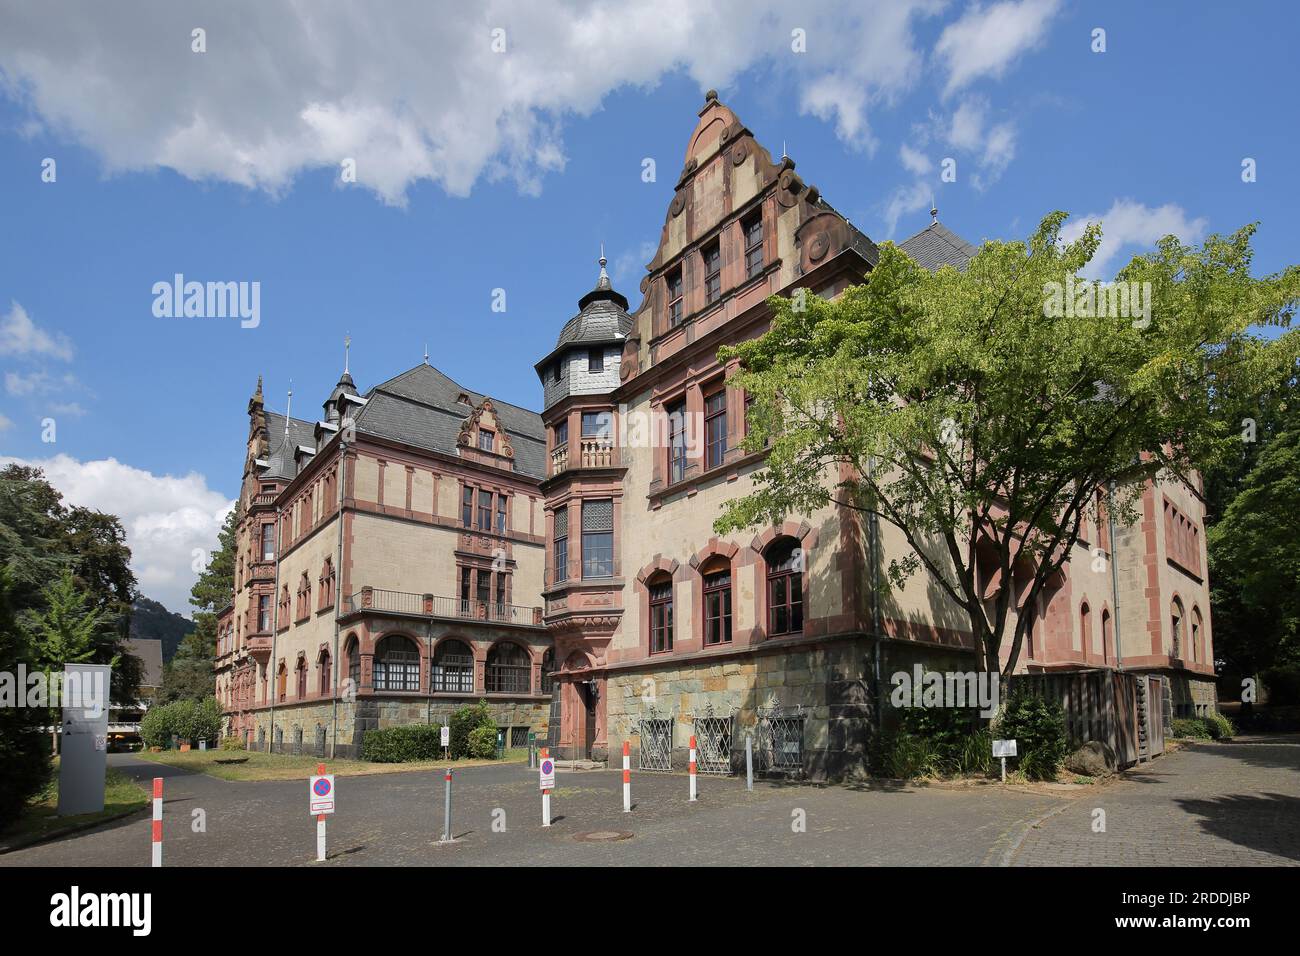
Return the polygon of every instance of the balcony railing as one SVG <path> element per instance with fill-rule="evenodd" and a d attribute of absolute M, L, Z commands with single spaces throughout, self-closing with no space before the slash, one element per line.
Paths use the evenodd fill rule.
<path fill-rule="evenodd" d="M 542 626 L 542 608 L 521 606 L 491 601 L 370 588 L 363 589 L 344 599 L 342 611 L 346 614 L 367 610 L 416 616 L 470 620 L 526 626 Z"/>
<path fill-rule="evenodd" d="M 557 447 L 551 452 L 551 474 L 554 475 L 571 468 L 587 469 L 617 467 L 618 463 L 617 450 L 612 439 L 605 437 L 585 437 L 579 439 L 572 455 L 568 444 Z"/>

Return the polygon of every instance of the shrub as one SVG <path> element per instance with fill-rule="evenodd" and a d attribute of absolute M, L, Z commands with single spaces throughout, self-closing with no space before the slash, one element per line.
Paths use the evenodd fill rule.
<path fill-rule="evenodd" d="M 440 725 L 417 724 L 367 731 L 363 739 L 361 758 L 371 762 L 394 763 L 436 759 L 442 756 Z"/>
<path fill-rule="evenodd" d="M 453 759 L 462 759 L 471 755 L 469 738 L 472 731 L 478 727 L 484 726 L 493 728 L 495 749 L 495 724 L 490 708 L 485 700 L 480 700 L 477 704 L 460 708 L 454 712 L 449 719 L 451 755 Z"/>
<path fill-rule="evenodd" d="M 242 751 L 245 749 L 242 737 L 233 734 L 222 738 L 220 742 L 220 749 L 223 751 Z"/>
<path fill-rule="evenodd" d="M 969 709 L 941 708 L 905 708 L 898 729 L 878 736 L 872 746 L 871 764 L 887 776 L 908 779 L 925 776 L 949 776 L 959 774 L 988 772 L 992 766 L 991 739 L 987 728 L 980 728 L 977 713 Z"/>
<path fill-rule="evenodd" d="M 1017 739 L 1018 767 L 1030 780 L 1054 780 L 1067 754 L 1067 739 L 1064 712 L 1058 703 L 1039 696 L 1027 694 L 1013 694 L 997 723 L 996 735 L 1000 739 Z"/>
<path fill-rule="evenodd" d="M 146 746 L 164 748 L 169 744 L 171 737 L 171 728 L 168 711 L 171 705 L 153 706 L 142 716 L 140 730 L 141 738 Z"/>
<path fill-rule="evenodd" d="M 468 755 L 475 759 L 494 759 L 497 752 L 497 728 L 492 724 L 481 724 L 470 731 L 468 738 Z"/>
<path fill-rule="evenodd" d="M 1211 735 L 1205 721 L 1200 718 L 1180 718 L 1172 720 L 1171 729 L 1172 737 L 1179 738 L 1208 739 Z"/>
<path fill-rule="evenodd" d="M 1205 716 L 1202 721 L 1210 737 L 1214 739 L 1231 739 L 1237 731 L 1229 718 L 1219 712 L 1212 712 Z"/>

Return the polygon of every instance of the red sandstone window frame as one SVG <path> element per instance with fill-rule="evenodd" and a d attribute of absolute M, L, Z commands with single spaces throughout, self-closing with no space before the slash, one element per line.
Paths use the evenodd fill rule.
<path fill-rule="evenodd" d="M 765 591 L 767 598 L 768 637 L 799 634 L 803 632 L 804 618 L 804 569 L 797 566 L 796 555 L 802 555 L 800 541 L 787 537 L 778 539 L 769 546 L 764 555 L 765 569 Z"/>
<path fill-rule="evenodd" d="M 472 485 L 464 484 L 462 492 L 462 523 L 465 528 L 473 528 L 474 506 L 474 494 L 475 490 Z"/>
<path fill-rule="evenodd" d="M 668 328 L 675 328 L 683 322 L 683 304 L 684 286 L 682 265 L 678 265 L 666 275 L 666 284 L 668 304 L 667 310 Z"/>
<path fill-rule="evenodd" d="M 672 579 L 664 573 L 653 577 L 645 583 L 649 596 L 649 651 L 650 655 L 671 653 L 673 649 L 674 628 L 673 589 Z"/>
<path fill-rule="evenodd" d="M 432 693 L 445 693 L 472 694 L 474 690 L 474 661 L 473 652 L 468 644 L 457 638 L 448 638 L 438 644 L 430 666 L 430 688 Z"/>
<path fill-rule="evenodd" d="M 321 696 L 326 696 L 331 693 L 332 669 L 332 662 L 328 650 L 322 650 L 318 658 L 319 682 L 319 692 Z"/>
<path fill-rule="evenodd" d="M 493 452 L 495 448 L 495 433 L 486 429 L 480 429 L 478 432 L 478 449 Z"/>
<path fill-rule="evenodd" d="M 566 446 L 568 442 L 568 424 L 567 417 L 555 423 L 553 427 L 553 448 L 556 449 Z"/>
<path fill-rule="evenodd" d="M 762 272 L 764 266 L 763 255 L 763 224 L 761 208 L 744 219 L 741 226 L 745 247 L 745 256 L 746 278 L 753 279 Z"/>
<path fill-rule="evenodd" d="M 703 247 L 701 252 L 704 274 L 704 291 L 705 305 L 710 306 L 721 300 L 721 245 L 719 239 L 715 239 Z"/>
<path fill-rule="evenodd" d="M 705 458 L 705 470 L 719 467 L 724 463 L 727 447 L 727 430 L 728 404 L 725 383 L 719 383 L 704 394 Z"/>
<path fill-rule="evenodd" d="M 492 531 L 493 501 L 493 492 L 489 490 L 480 488 L 477 497 L 477 512 L 476 529 L 482 531 Z"/>
<path fill-rule="evenodd" d="M 730 565 L 725 558 L 718 557 L 701 566 L 703 605 L 703 644 L 708 647 L 732 643 L 732 573 Z"/>
<path fill-rule="evenodd" d="M 663 406 L 668 423 L 667 462 L 667 485 L 675 485 L 685 480 L 689 452 L 686 441 L 685 429 L 687 410 L 686 401 L 683 397 Z"/>
<path fill-rule="evenodd" d="M 306 662 L 305 657 L 299 657 L 296 667 L 296 697 L 303 700 L 307 695 L 307 688 L 308 668 Z"/>
<path fill-rule="evenodd" d="M 555 510 L 553 520 L 552 562 L 554 583 L 564 582 L 568 580 L 568 547 L 569 525 L 569 509 L 566 505 Z"/>

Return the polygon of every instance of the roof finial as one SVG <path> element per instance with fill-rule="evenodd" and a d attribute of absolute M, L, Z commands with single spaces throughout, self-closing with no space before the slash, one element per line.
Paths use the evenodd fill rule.
<path fill-rule="evenodd" d="M 787 145 L 785 140 L 783 140 L 782 154 L 782 158 L 784 159 L 788 158 L 787 149 Z"/>
<path fill-rule="evenodd" d="M 285 418 L 285 439 L 287 444 L 290 432 L 289 426 L 291 411 L 291 404 L 293 392 L 292 389 L 292 379 L 290 379 L 289 384 Z"/>
<path fill-rule="evenodd" d="M 350 348 L 350 333 L 345 333 L 345 364 L 344 373 L 349 374 Z"/>
<path fill-rule="evenodd" d="M 932 194 L 932 207 L 930 211 L 932 218 L 932 224 L 938 224 L 938 210 Z"/>
<path fill-rule="evenodd" d="M 600 271 L 597 284 L 597 289 L 607 289 L 611 287 L 611 283 L 606 269 L 607 261 L 605 254 L 603 240 L 600 244 L 600 257 L 598 261 L 600 266 Z"/>
<path fill-rule="evenodd" d="M 429 364 L 429 356 L 428 349 L 426 341 L 424 348 L 424 364 L 427 365 Z"/>

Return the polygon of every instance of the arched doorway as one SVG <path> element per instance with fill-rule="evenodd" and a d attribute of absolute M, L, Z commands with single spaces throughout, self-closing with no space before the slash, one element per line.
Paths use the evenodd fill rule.
<path fill-rule="evenodd" d="M 599 685 L 584 674 L 589 665 L 586 654 L 576 650 L 566 659 L 563 670 L 565 679 L 558 684 L 562 695 L 561 710 L 561 732 L 560 751 L 574 759 L 591 760 L 597 725 L 597 708 L 599 704 Z"/>

